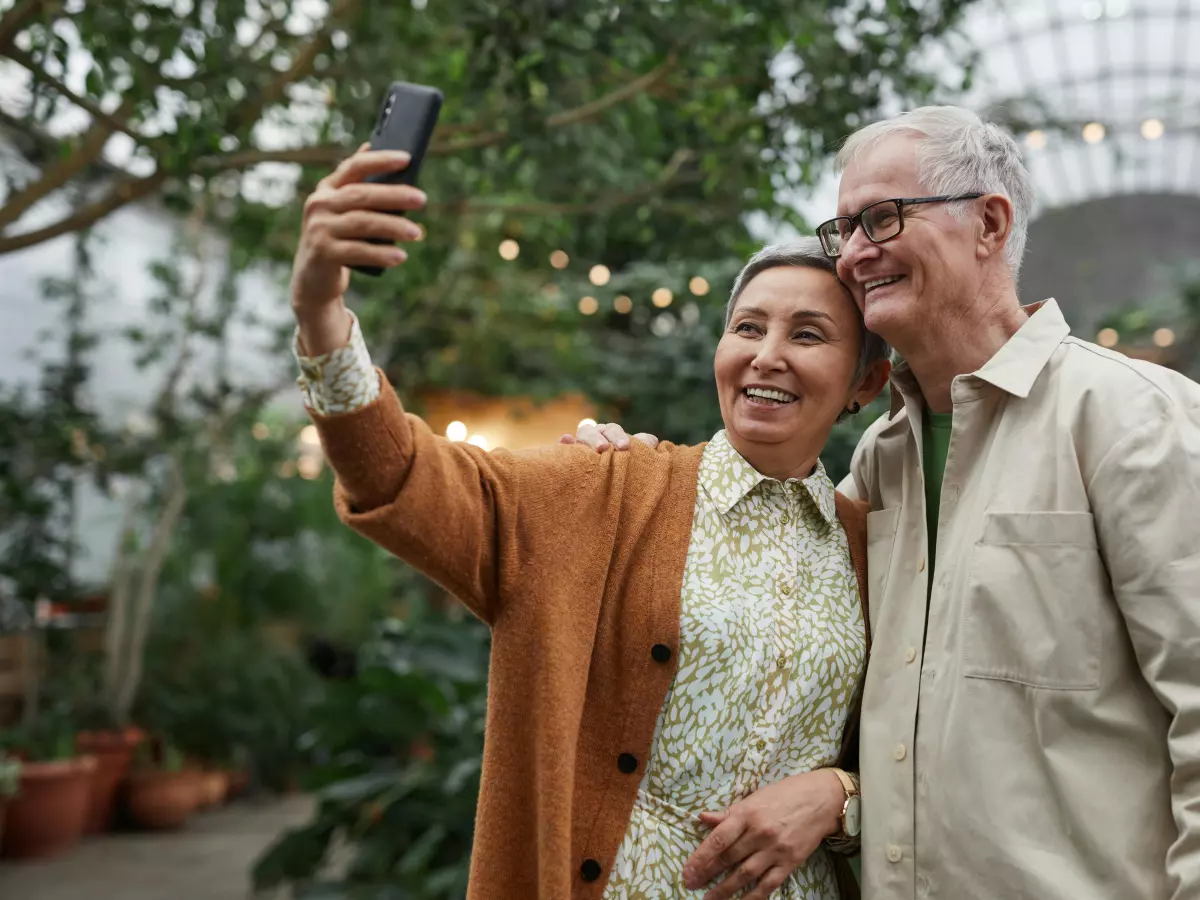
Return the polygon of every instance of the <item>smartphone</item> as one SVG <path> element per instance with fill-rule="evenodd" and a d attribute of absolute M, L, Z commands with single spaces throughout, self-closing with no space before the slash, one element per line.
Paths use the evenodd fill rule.
<path fill-rule="evenodd" d="M 396 81 L 389 88 L 381 104 L 376 126 L 371 136 L 370 145 L 371 150 L 404 150 L 412 156 L 407 168 L 395 172 L 369 176 L 366 181 L 378 183 L 415 185 L 422 162 L 438 119 L 444 96 L 437 88 Z M 370 276 L 379 276 L 385 270 L 381 267 L 365 266 L 353 266 L 354 270 Z M 372 243 L 392 243 L 381 239 L 370 239 Z M 393 214 L 404 216 L 403 210 Z"/>

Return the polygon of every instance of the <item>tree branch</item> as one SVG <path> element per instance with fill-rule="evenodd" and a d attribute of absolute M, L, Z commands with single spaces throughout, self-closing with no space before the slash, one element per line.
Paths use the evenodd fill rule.
<path fill-rule="evenodd" d="M 0 231 L 19 220 L 21 216 L 37 202 L 64 185 L 99 158 L 114 129 L 110 122 L 97 120 L 82 135 L 80 143 L 71 154 L 44 169 L 40 177 L 11 196 L 0 210 Z M 117 111 L 118 115 L 124 116 L 132 106 L 132 101 L 125 100 Z"/>
<path fill-rule="evenodd" d="M 41 6 L 45 0 L 18 0 L 17 4 L 0 18 L 0 55 L 10 55 L 17 35 L 26 22 Z"/>
<path fill-rule="evenodd" d="M 545 121 L 546 128 L 556 128 L 589 120 L 598 116 L 607 110 L 649 90 L 669 75 L 677 65 L 677 56 L 672 52 L 662 64 L 606 94 L 580 106 L 551 115 Z M 453 141 L 433 141 L 427 153 L 432 156 L 449 155 L 465 150 L 493 146 L 503 142 L 508 136 L 509 132 L 505 130 L 488 131 L 465 139 Z"/>
<path fill-rule="evenodd" d="M 35 245 L 89 226 L 114 211 L 157 190 L 167 178 L 166 172 L 159 172 L 141 179 L 122 181 L 103 198 L 79 209 L 55 223 L 33 231 L 10 236 L 0 237 L 0 256 Z"/>
<path fill-rule="evenodd" d="M 681 183 L 690 179 L 680 177 L 680 169 L 696 155 L 690 149 L 682 148 L 675 152 L 664 168 L 655 179 L 633 190 L 607 196 L 599 200 L 584 203 L 510 202 L 498 200 L 464 200 L 451 203 L 429 204 L 427 209 L 460 214 L 478 214 L 498 211 L 515 215 L 548 214 L 591 214 L 638 202 L 651 196 L 672 184 Z"/>

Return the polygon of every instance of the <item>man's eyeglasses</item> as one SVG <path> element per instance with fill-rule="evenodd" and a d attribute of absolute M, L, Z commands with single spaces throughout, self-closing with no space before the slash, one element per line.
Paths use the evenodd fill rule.
<path fill-rule="evenodd" d="M 916 198 L 899 198 L 882 200 L 867 206 L 856 216 L 839 216 L 822 223 L 816 230 L 826 256 L 837 258 L 856 228 L 861 224 L 866 237 L 874 243 L 881 243 L 894 238 L 902 232 L 904 224 L 904 208 L 909 205 L 962 201 L 977 199 L 985 195 L 981 193 L 968 193 L 957 195 L 946 195 Z"/>

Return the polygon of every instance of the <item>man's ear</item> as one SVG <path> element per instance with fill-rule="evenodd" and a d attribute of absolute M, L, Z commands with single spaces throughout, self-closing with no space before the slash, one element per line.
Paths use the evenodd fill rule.
<path fill-rule="evenodd" d="M 851 399 L 862 406 L 866 406 L 878 396 L 888 382 L 892 368 L 891 359 L 880 359 L 870 365 L 860 381 Z"/>
<path fill-rule="evenodd" d="M 980 199 L 983 207 L 982 230 L 979 237 L 978 252 L 981 259 L 1003 252 L 1011 233 L 1014 220 L 1013 204 L 1009 198 L 1001 194 L 989 194 Z"/>

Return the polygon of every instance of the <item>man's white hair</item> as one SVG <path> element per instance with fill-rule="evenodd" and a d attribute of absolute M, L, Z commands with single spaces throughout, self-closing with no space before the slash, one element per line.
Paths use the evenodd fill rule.
<path fill-rule="evenodd" d="M 1035 194 L 1032 178 L 1023 163 L 1018 145 L 1012 136 L 999 125 L 983 121 L 974 111 L 954 106 L 926 106 L 863 127 L 848 138 L 836 157 L 837 170 L 842 172 L 859 154 L 895 134 L 916 134 L 922 138 L 918 144 L 918 177 L 922 185 L 936 196 L 977 192 L 1002 194 L 1010 198 L 1014 211 L 1014 221 L 1005 249 L 1005 256 L 1016 282 L 1022 261 Z M 951 213 L 962 216 L 965 206 L 952 204 Z"/>

